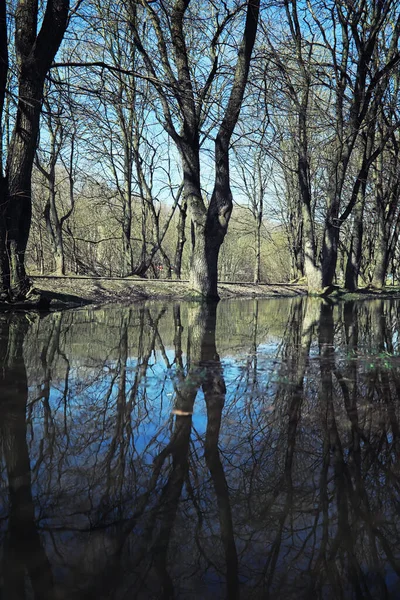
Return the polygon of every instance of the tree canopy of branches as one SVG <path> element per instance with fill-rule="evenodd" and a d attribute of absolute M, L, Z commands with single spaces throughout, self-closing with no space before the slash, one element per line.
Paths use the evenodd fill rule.
<path fill-rule="evenodd" d="M 324 294 L 336 282 L 354 291 L 361 283 L 383 287 L 389 278 L 398 282 L 399 246 L 399 65 L 400 1 L 286 0 L 263 5 L 259 0 L 153 0 L 86 0 L 71 8 L 67 0 L 49 0 L 44 4 L 9 0 L 0 7 L 1 214 L 0 219 L 0 274 L 2 299 L 12 301 L 27 298 L 33 289 L 27 272 L 187 278 L 196 296 L 215 299 L 219 278 L 262 281 L 304 279 L 310 291 Z"/>

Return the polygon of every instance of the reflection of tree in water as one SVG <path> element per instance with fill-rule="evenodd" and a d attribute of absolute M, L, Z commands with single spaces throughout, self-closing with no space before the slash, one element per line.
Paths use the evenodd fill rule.
<path fill-rule="evenodd" d="M 8 526 L 5 534 L 4 553 L 2 564 L 2 597 L 12 600 L 21 600 L 26 597 L 27 573 L 34 599 L 54 599 L 53 581 L 51 567 L 37 530 L 31 487 L 31 471 L 27 443 L 26 413 L 28 388 L 23 352 L 23 343 L 29 325 L 26 316 L 15 315 L 10 317 L 0 317 L 0 336 L 2 343 L 0 350 L 0 387 L 1 391 L 0 410 L 0 441 L 8 484 Z"/>
<path fill-rule="evenodd" d="M 24 414 L 28 397 L 28 424 L 17 430 L 28 443 L 32 466 L 29 527 L 33 525 L 44 578 L 51 582 L 51 565 L 58 592 L 72 598 L 175 597 L 310 598 L 395 598 L 399 574 L 399 484 L 398 451 L 399 386 L 398 341 L 399 307 L 393 303 L 350 303 L 337 307 L 307 298 L 286 303 L 287 323 L 278 331 L 271 303 L 219 304 L 216 342 L 216 308 L 193 304 L 111 311 L 52 315 L 24 327 L 13 356 L 25 357 L 29 381 L 21 377 L 19 422 Z M 232 325 L 238 311 L 248 347 L 240 347 Z M 228 327 L 235 349 L 218 356 L 217 347 L 230 348 L 220 324 Z M 5 350 L 3 360 L 9 382 L 16 378 L 16 361 L 7 362 Z M 86 350 L 78 331 L 90 330 L 93 342 Z M 3 405 L 4 423 L 9 423 L 14 411 Z M 39 348 L 33 344 L 33 332 L 40 341 Z M 17 431 L 7 425 L 9 438 Z M 96 328 L 102 321 L 106 334 Z M 46 555 L 37 532 L 45 541 Z M 8 472 L 10 461 L 4 452 Z"/>

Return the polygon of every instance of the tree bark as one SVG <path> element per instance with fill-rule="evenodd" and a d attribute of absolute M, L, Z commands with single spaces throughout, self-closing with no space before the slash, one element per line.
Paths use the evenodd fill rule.
<path fill-rule="evenodd" d="M 15 44 L 19 74 L 18 99 L 16 121 L 8 152 L 6 166 L 6 182 L 3 199 L 5 221 L 0 228 L 2 255 L 6 254 L 10 276 L 8 281 L 2 281 L 11 300 L 25 299 L 29 294 L 31 285 L 25 269 L 25 253 L 30 229 L 32 209 L 31 184 L 31 176 L 38 136 L 40 115 L 43 101 L 43 91 L 45 78 L 61 42 L 67 26 L 69 0 L 48 0 L 40 31 L 37 33 L 38 18 L 37 3 L 33 0 L 20 1 L 17 6 L 16 15 Z M 3 267 L 3 273 L 7 273 L 7 266 Z"/>
<path fill-rule="evenodd" d="M 350 248 L 345 273 L 345 287 L 351 291 L 355 291 L 358 286 L 358 279 L 360 271 L 363 236 L 363 220 L 367 186 L 367 179 L 369 173 L 375 137 L 375 126 L 376 112 L 379 104 L 375 102 L 371 112 L 370 126 L 368 131 L 362 136 L 363 154 L 357 178 L 353 187 L 351 202 L 355 201 L 353 212 L 354 216 L 352 230 Z"/>
<path fill-rule="evenodd" d="M 351 242 L 348 259 L 346 264 L 345 279 L 345 288 L 351 291 L 355 291 L 358 286 L 358 278 L 360 269 L 363 233 L 363 218 L 365 199 L 365 186 L 362 187 L 359 199 L 356 204 L 354 210 L 354 218 L 351 237 Z"/>
<path fill-rule="evenodd" d="M 255 284 L 259 284 L 261 280 L 261 238 L 262 216 L 262 208 L 259 206 L 259 210 L 256 216 L 256 241 L 255 239 L 256 245 L 255 261 L 254 270 L 254 276 L 253 280 Z"/>
<path fill-rule="evenodd" d="M 174 275 L 176 279 L 181 279 L 182 265 L 183 249 L 186 241 L 185 230 L 186 221 L 187 213 L 187 203 L 185 199 L 184 199 L 179 207 L 179 217 L 177 229 L 177 233 L 178 237 L 175 254 L 174 265 Z"/>
<path fill-rule="evenodd" d="M 386 194 L 383 188 L 383 154 L 381 153 L 376 163 L 375 180 L 375 199 L 377 219 L 377 233 L 375 245 L 375 266 L 373 274 L 372 285 L 380 290 L 385 285 L 386 275 L 389 257 L 389 237 L 387 229 L 386 211 L 389 210 L 388 201 L 388 197 L 391 193 L 386 190 Z"/>
<path fill-rule="evenodd" d="M 190 287 L 207 299 L 218 299 L 217 285 L 218 281 L 218 261 L 219 251 L 226 234 L 233 206 L 233 201 L 230 185 L 229 162 L 229 147 L 231 138 L 239 116 L 247 81 L 251 57 L 257 29 L 260 0 L 248 1 L 245 28 L 241 45 L 239 49 L 233 84 L 228 102 L 215 142 L 215 184 L 205 222 L 203 218 L 196 222 L 194 229 L 196 238 L 191 265 Z M 199 240 L 199 233 L 203 239 Z"/>
<path fill-rule="evenodd" d="M 32 209 L 31 184 L 31 178 L 38 134 L 44 79 L 34 66 L 30 67 L 29 62 L 21 67 L 18 109 L 16 123 L 9 150 L 7 164 L 8 188 L 7 233 L 7 248 L 10 264 L 10 293 L 12 299 L 24 298 L 29 290 L 30 283 L 25 270 L 25 253 L 30 229 Z M 32 70 L 28 71 L 29 66 Z"/>
<path fill-rule="evenodd" d="M 308 122 L 309 100 L 311 84 L 310 76 L 304 57 L 303 41 L 297 11 L 297 2 L 292 0 L 290 12 L 288 1 L 285 5 L 291 33 L 296 46 L 296 52 L 302 84 L 300 93 L 296 94 L 292 86 L 291 92 L 297 105 L 298 114 L 297 133 L 297 168 L 302 220 L 303 221 L 302 234 L 304 265 L 304 271 L 307 281 L 309 292 L 320 292 L 322 285 L 321 271 L 317 264 L 314 224 L 312 213 L 312 200 L 310 176 L 309 139 L 309 126 Z"/>
<path fill-rule="evenodd" d="M 157 58 L 161 64 L 166 83 L 170 84 L 177 105 L 171 106 L 171 97 L 166 95 L 164 85 L 160 85 L 157 73 L 159 67 L 153 59 L 153 51 L 146 51 L 142 34 L 133 21 L 132 32 L 135 43 L 152 78 L 162 106 L 165 130 L 172 138 L 180 152 L 183 169 L 183 191 L 190 211 L 192 234 L 192 253 L 189 285 L 196 294 L 206 299 L 218 298 L 217 290 L 219 250 L 225 236 L 232 208 L 232 198 L 229 182 L 229 143 L 238 119 L 246 84 L 257 27 L 260 0 L 248 0 L 244 33 L 240 46 L 231 91 L 215 142 L 215 185 L 210 204 L 207 209 L 202 197 L 200 182 L 200 132 L 204 106 L 217 72 L 218 60 L 216 45 L 225 26 L 218 27 L 212 40 L 212 63 L 203 89 L 195 95 L 196 88 L 193 84 L 187 43 L 185 15 L 191 0 L 175 0 L 168 13 L 172 45 L 169 52 L 169 42 L 164 35 L 162 23 L 156 9 L 148 2 L 142 2 L 157 41 L 158 54 Z M 179 134 L 175 126 L 173 114 L 179 114 L 181 126 Z"/>
<path fill-rule="evenodd" d="M 382 223 L 382 218 L 379 214 L 378 228 L 375 252 L 375 266 L 373 274 L 372 285 L 380 290 L 385 285 L 388 262 L 388 254 L 387 239 L 386 239 L 384 223 Z"/>
<path fill-rule="evenodd" d="M 328 176 L 330 181 L 327 194 L 327 215 L 325 221 L 325 225 L 322 250 L 322 287 L 331 286 L 335 274 L 338 254 L 339 232 L 339 212 L 343 175 L 336 172 L 340 170 L 336 161 L 337 170 L 331 171 Z"/>
<path fill-rule="evenodd" d="M 311 188 L 309 170 L 308 143 L 307 115 L 308 99 L 308 89 L 303 95 L 299 112 L 299 138 L 298 161 L 298 169 L 299 187 L 301 202 L 301 211 L 303 223 L 302 233 L 303 234 L 304 271 L 307 281 L 308 290 L 311 292 L 320 292 L 322 285 L 321 271 L 317 264 L 314 228 L 311 205 Z M 305 77 L 307 86 L 309 86 L 308 77 Z"/>

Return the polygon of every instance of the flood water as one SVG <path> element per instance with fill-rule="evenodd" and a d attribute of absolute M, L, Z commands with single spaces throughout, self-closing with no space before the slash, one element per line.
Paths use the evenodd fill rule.
<path fill-rule="evenodd" d="M 315 299 L 223 301 L 216 308 L 190 303 L 84 309 L 46 315 L 0 314 L 0 598 L 7 600 L 209 598 L 245 599 L 352 598 L 363 599 L 400 598 L 400 302 L 376 300 L 334 306 Z"/>

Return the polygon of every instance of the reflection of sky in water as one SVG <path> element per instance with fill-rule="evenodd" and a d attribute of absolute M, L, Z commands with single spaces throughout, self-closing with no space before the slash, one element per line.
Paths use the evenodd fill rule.
<path fill-rule="evenodd" d="M 367 309 L 361 326 L 358 347 L 350 353 L 342 321 L 337 321 L 324 351 L 320 346 L 318 324 L 314 328 L 308 356 L 301 367 L 302 338 L 291 329 L 293 323 L 271 334 L 272 322 L 254 342 L 250 326 L 244 343 L 221 338 L 220 360 L 227 391 L 218 441 L 218 451 L 229 494 L 240 567 L 239 579 L 255 586 L 276 545 L 276 536 L 283 531 L 276 557 L 276 578 L 285 586 L 295 582 L 300 595 L 315 582 L 315 573 L 310 575 L 311 554 L 322 545 L 325 533 L 329 531 L 329 551 L 341 542 L 340 526 L 353 531 L 357 544 L 354 553 L 361 571 L 373 581 L 375 562 L 392 591 L 399 582 L 391 565 L 383 566 L 383 552 L 378 539 L 375 559 L 363 550 L 368 538 L 364 531 L 370 521 L 392 548 L 397 548 L 397 505 L 395 501 L 398 461 L 397 434 L 392 433 L 391 424 L 400 418 L 396 392 L 398 357 L 372 355 L 380 337 L 370 333 Z M 28 425 L 28 443 L 31 454 L 33 495 L 42 509 L 41 525 L 63 524 L 63 520 L 80 525 L 98 521 L 106 501 L 115 503 L 106 516 L 131 515 L 138 499 L 146 491 L 155 468 L 155 460 L 170 443 L 178 421 L 171 413 L 179 380 L 171 336 L 161 352 L 159 345 L 151 352 L 145 374 L 130 347 L 127 361 L 125 390 L 120 390 L 121 370 L 115 339 L 112 352 L 104 348 L 105 359 L 88 358 L 65 347 L 71 366 L 65 403 L 62 371 L 52 374 L 47 408 L 35 384 L 30 387 L 32 415 Z M 196 551 L 194 540 L 201 516 L 202 551 L 212 557 L 202 576 L 203 592 L 218 595 L 225 570 L 215 486 L 204 455 L 207 420 L 207 408 L 203 392 L 199 389 L 195 400 L 189 451 L 189 480 L 183 485 L 175 520 L 171 551 L 177 559 L 173 572 L 180 574 L 183 590 L 193 566 L 189 561 Z M 133 529 L 139 537 L 146 535 L 146 516 L 167 490 L 173 459 L 168 456 L 154 492 L 150 495 L 144 517 Z M 358 450 L 354 445 L 358 432 L 352 428 L 352 414 L 343 398 L 343 384 L 348 386 L 350 400 L 357 403 L 357 425 L 362 432 Z M 330 384 L 321 379 L 321 353 L 325 351 Z M 342 554 L 332 557 L 332 565 L 347 560 L 346 547 L 340 546 Z M 109 477 L 115 484 L 108 498 L 104 492 Z M 246 323 L 252 323 L 252 306 L 246 303 Z M 74 533 L 63 532 L 63 539 L 74 544 Z M 322 586 L 322 597 L 329 597 L 329 586 Z M 394 346 L 397 342 L 396 328 L 391 328 Z M 234 319 L 225 318 L 230 327 L 235 328 Z M 123 477 L 117 481 L 121 460 Z M 288 442 L 291 426 L 294 444 Z M 285 472 L 288 464 L 292 470 L 289 478 Z M 354 396 L 352 376 L 357 378 Z M 118 394 L 122 391 L 122 401 L 118 405 Z M 135 398 L 130 394 L 137 384 Z M 188 357 L 182 356 L 184 366 Z"/>
<path fill-rule="evenodd" d="M 153 354 L 145 375 L 141 377 L 131 415 L 132 423 L 135 428 L 135 451 L 145 460 L 151 462 L 154 456 L 146 451 L 151 441 L 156 439 L 159 444 L 168 443 L 172 417 L 171 412 L 174 407 L 175 393 L 174 385 L 179 385 L 174 363 L 175 357 L 173 348 L 165 348 L 165 357 L 158 352 Z M 120 378 L 120 365 L 115 361 L 110 361 L 97 370 L 85 366 L 84 359 L 81 366 L 76 361 L 69 374 L 68 393 L 68 407 L 66 417 L 81 426 L 85 422 L 87 438 L 86 442 L 90 441 L 90 431 L 94 432 L 115 414 Z M 220 359 L 227 391 L 224 410 L 225 417 L 236 412 L 241 414 L 250 397 L 261 396 L 264 402 L 272 403 L 275 390 L 273 380 L 280 363 L 276 356 L 279 346 L 279 340 L 274 339 L 258 346 L 256 353 L 242 352 L 235 356 L 226 355 Z M 206 409 L 203 391 L 199 389 L 195 400 L 192 421 L 196 433 L 201 436 L 205 434 L 207 423 Z M 60 427 L 65 416 L 63 407 L 62 388 L 62 381 L 50 388 L 49 405 L 54 418 Z M 129 357 L 126 366 L 126 375 L 125 396 L 128 400 L 140 368 L 137 358 Z M 99 447 L 97 440 L 88 445 L 86 454 L 76 456 L 77 461 L 84 461 L 87 467 L 93 452 L 105 453 L 111 442 L 111 437 L 105 436 Z M 257 356 L 257 384 L 249 389 L 249 366 Z M 42 416 L 35 411 L 36 416 L 41 418 L 34 420 L 35 436 L 39 435 L 43 425 Z M 100 410 L 105 416 L 96 424 L 91 417 Z M 186 356 L 182 355 L 182 361 L 186 365 Z"/>

